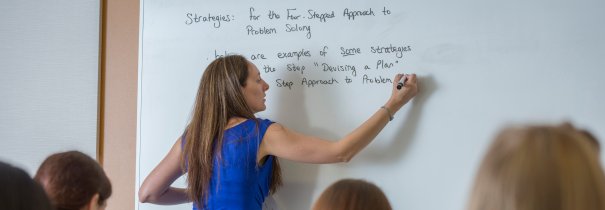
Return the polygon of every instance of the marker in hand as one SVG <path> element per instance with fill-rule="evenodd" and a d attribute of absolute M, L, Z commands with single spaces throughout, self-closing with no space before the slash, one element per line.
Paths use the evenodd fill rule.
<path fill-rule="evenodd" d="M 406 81 L 407 81 L 407 74 L 404 74 L 402 78 L 400 80 L 397 85 L 397 89 L 399 90 L 404 86 Z"/>

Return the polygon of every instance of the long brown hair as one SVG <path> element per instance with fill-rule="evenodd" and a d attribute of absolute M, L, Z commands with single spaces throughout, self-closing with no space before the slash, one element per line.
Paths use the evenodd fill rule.
<path fill-rule="evenodd" d="M 334 183 L 323 192 L 313 206 L 313 210 L 365 210 L 369 209 L 378 210 L 391 210 L 392 208 L 387 198 L 380 188 L 369 182 L 357 179 L 344 179 Z"/>
<path fill-rule="evenodd" d="M 500 133 L 492 144 L 479 169 L 469 203 L 468 210 L 532 210 L 536 209 L 565 210 L 587 209 L 594 210 L 605 210 L 605 176 L 598 157 L 598 152 L 596 140 L 584 132 L 577 130 L 570 126 L 529 126 L 507 128 Z"/>
<path fill-rule="evenodd" d="M 214 155 L 220 160 L 224 131 L 230 118 L 235 117 L 240 117 L 248 119 L 256 119 L 252 110 L 246 103 L 241 88 L 245 86 L 248 75 L 248 61 L 241 55 L 231 55 L 216 59 L 208 65 L 201 79 L 196 98 L 191 120 L 186 130 L 186 142 L 183 151 L 182 166 L 188 173 L 187 178 L 188 188 L 187 192 L 189 197 L 199 207 L 203 206 L 208 195 L 210 179 L 212 175 L 213 161 Z M 281 184 L 281 171 L 277 158 L 274 158 L 270 192 L 274 193 Z"/>
<path fill-rule="evenodd" d="M 109 198 L 112 192 L 110 181 L 101 167 L 96 161 L 84 153 L 77 151 L 68 151 L 70 152 L 57 153 L 46 158 L 39 168 L 34 179 L 42 184 L 54 207 L 58 210 L 76 210 L 80 209 L 90 202 L 95 194 L 99 194 L 98 204 L 103 205 L 105 201 Z"/>

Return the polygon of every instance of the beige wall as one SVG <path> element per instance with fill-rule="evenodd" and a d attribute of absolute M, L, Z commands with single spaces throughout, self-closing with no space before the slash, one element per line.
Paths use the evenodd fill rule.
<path fill-rule="evenodd" d="M 113 193 L 108 202 L 107 210 L 122 210 L 135 208 L 134 196 L 135 190 L 136 124 L 138 46 L 139 32 L 139 0 L 102 0 L 103 6 L 103 13 L 101 67 L 102 80 L 101 95 L 101 122 L 100 129 L 103 166 L 112 182 Z"/>

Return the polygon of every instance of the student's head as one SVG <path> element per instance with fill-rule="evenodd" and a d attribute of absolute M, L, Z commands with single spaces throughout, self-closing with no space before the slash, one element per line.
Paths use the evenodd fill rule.
<path fill-rule="evenodd" d="M 313 205 L 313 210 L 365 210 L 369 209 L 376 210 L 390 210 L 392 209 L 387 198 L 380 188 L 373 184 L 360 179 L 344 179 L 334 183 L 326 189 L 324 191 Z"/>
<path fill-rule="evenodd" d="M 50 202 L 41 186 L 37 183 L 23 170 L 12 166 L 6 163 L 0 161 L 0 209 L 5 210 L 51 210 L 52 208 Z"/>
<path fill-rule="evenodd" d="M 68 151 L 70 152 L 57 153 L 50 156 L 41 164 L 35 176 L 35 180 L 42 184 L 54 207 L 58 210 L 79 210 L 84 209 L 89 210 L 104 209 L 106 204 L 106 200 L 110 197 L 112 190 L 110 182 L 105 173 L 98 163 L 93 159 L 85 154 L 77 151 Z"/>
<path fill-rule="evenodd" d="M 534 210 L 538 209 L 559 210 L 575 210 L 580 209 L 605 210 L 605 178 L 597 153 L 594 136 L 587 136 L 585 132 L 574 129 L 573 126 L 530 126 L 526 127 L 511 127 L 500 132 L 495 139 L 484 158 L 477 175 L 474 188 L 469 203 L 469 210 Z"/>
<path fill-rule="evenodd" d="M 587 138 L 582 138 L 586 140 L 591 144 L 593 149 L 596 151 L 597 155 L 599 155 L 600 151 L 600 144 L 599 142 L 593 134 L 586 130 L 582 129 L 575 128 L 571 123 L 568 122 L 562 123 L 559 127 L 563 129 L 575 130 L 586 137 Z"/>

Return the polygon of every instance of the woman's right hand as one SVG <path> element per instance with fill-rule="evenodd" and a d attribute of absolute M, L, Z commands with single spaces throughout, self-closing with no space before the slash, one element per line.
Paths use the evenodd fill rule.
<path fill-rule="evenodd" d="M 416 74 L 397 74 L 395 76 L 392 88 L 392 93 L 390 98 L 385 105 L 388 109 L 394 111 L 392 112 L 397 112 L 400 108 L 408 102 L 414 97 L 415 97 L 418 91 L 417 80 Z M 397 84 L 404 76 L 405 78 L 404 86 L 401 89 L 397 89 Z"/>

